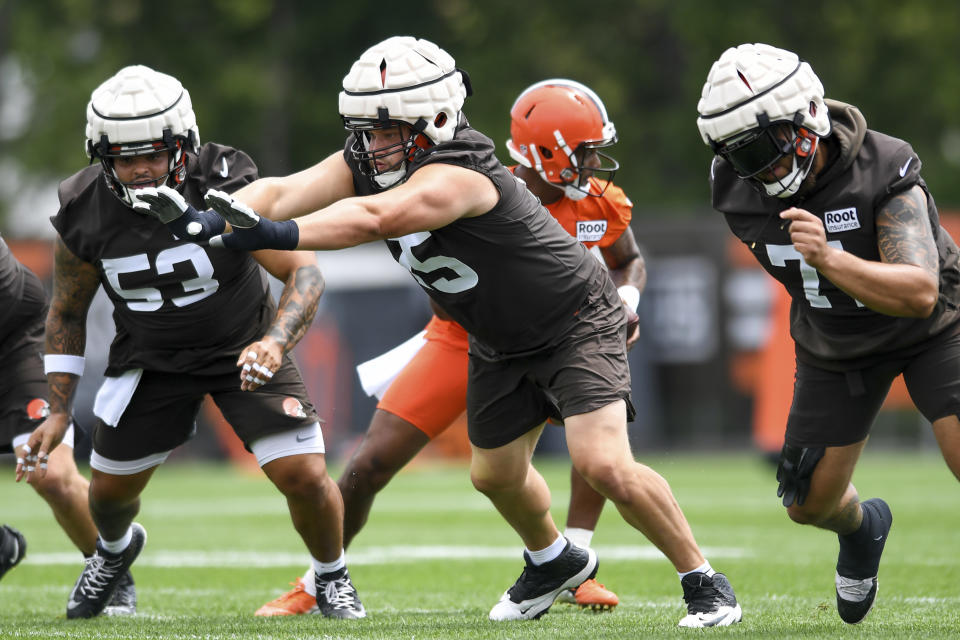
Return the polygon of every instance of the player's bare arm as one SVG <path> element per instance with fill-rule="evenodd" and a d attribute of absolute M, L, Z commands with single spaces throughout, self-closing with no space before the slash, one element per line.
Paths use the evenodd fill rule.
<path fill-rule="evenodd" d="M 880 211 L 877 217 L 878 245 L 884 263 L 914 265 L 924 269 L 935 283 L 939 276 L 939 257 L 928 214 L 926 196 L 920 187 L 915 187 L 907 192 L 894 196 Z"/>
<path fill-rule="evenodd" d="M 282 363 L 283 356 L 297 344 L 312 324 L 324 286 L 324 281 L 313 254 L 272 251 L 258 251 L 252 255 L 272 275 L 285 283 L 279 302 L 277 312 L 265 336 L 241 350 L 236 364 L 240 368 L 241 390 L 252 391 L 269 382 Z"/>
<path fill-rule="evenodd" d="M 58 237 L 55 243 L 55 263 L 52 298 L 46 324 L 46 340 L 45 353 L 50 354 L 80 356 L 84 355 L 86 334 L 85 325 L 87 312 L 100 283 L 96 268 L 75 256 Z M 30 466 L 18 461 L 16 472 L 17 482 L 26 476 L 29 483 L 35 473 L 40 478 L 46 475 L 46 457 L 61 441 L 70 423 L 70 407 L 79 379 L 77 375 L 61 372 L 52 372 L 47 375 L 49 391 L 50 414 L 32 433 L 25 446 L 27 452 L 36 452 L 38 463 L 31 471 Z"/>
<path fill-rule="evenodd" d="M 246 204 L 260 215 L 268 219 L 276 221 L 292 219 L 324 208 L 342 199 L 355 195 L 351 171 L 344 160 L 341 152 L 336 152 L 310 168 L 284 177 L 268 177 L 259 179 L 243 187 L 232 194 L 234 198 Z"/>
<path fill-rule="evenodd" d="M 611 278 L 617 286 L 628 285 L 634 286 L 642 293 L 646 284 L 647 277 L 645 261 L 636 242 L 635 237 L 631 229 L 627 227 L 617 240 L 611 245 L 600 250 L 608 267 Z"/>
<path fill-rule="evenodd" d="M 878 243 L 882 261 L 866 260 L 827 244 L 822 220 L 805 210 L 790 208 L 781 213 L 781 218 L 790 221 L 789 233 L 794 246 L 807 262 L 846 293 L 871 309 L 891 316 L 923 318 L 929 316 L 935 307 L 938 295 L 938 278 L 936 260 L 936 248 L 927 214 L 926 200 L 921 188 L 915 188 L 893 197 L 877 214 Z"/>
<path fill-rule="evenodd" d="M 644 259 L 637 244 L 631 229 L 627 227 L 614 243 L 608 247 L 600 249 L 609 271 L 609 275 L 617 287 L 627 311 L 628 323 L 628 332 L 626 345 L 629 351 L 640 338 L 639 318 L 636 314 L 636 306 L 645 287 L 647 277 Z"/>
<path fill-rule="evenodd" d="M 399 237 L 415 232 L 436 229 L 464 217 L 473 217 L 485 213 L 495 206 L 499 199 L 499 193 L 489 178 L 473 170 L 439 163 L 420 168 L 404 184 L 378 194 L 344 199 L 328 207 L 296 220 L 299 230 L 299 249 L 329 250 L 349 247 L 376 240 Z"/>

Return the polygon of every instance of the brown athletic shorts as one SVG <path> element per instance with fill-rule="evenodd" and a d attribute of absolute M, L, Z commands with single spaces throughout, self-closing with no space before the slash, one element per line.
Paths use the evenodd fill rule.
<path fill-rule="evenodd" d="M 108 459 L 120 461 L 136 460 L 171 450 L 186 442 L 194 434 L 196 417 L 204 396 L 209 394 L 247 448 L 255 441 L 265 436 L 289 431 L 316 423 L 318 418 L 295 363 L 288 355 L 270 382 L 254 391 L 241 391 L 239 372 L 213 376 L 178 374 L 144 371 L 115 428 L 98 419 L 93 432 L 93 448 L 96 453 Z"/>
<path fill-rule="evenodd" d="M 550 418 L 558 422 L 569 416 L 582 414 L 599 409 L 619 399 L 626 400 L 628 421 L 632 421 L 635 414 L 631 399 L 630 375 L 625 346 L 625 324 L 601 331 L 569 336 L 570 340 L 553 349 L 533 355 L 492 362 L 471 355 L 467 402 L 469 435 L 471 443 L 480 448 L 495 448 L 509 443 Z"/>

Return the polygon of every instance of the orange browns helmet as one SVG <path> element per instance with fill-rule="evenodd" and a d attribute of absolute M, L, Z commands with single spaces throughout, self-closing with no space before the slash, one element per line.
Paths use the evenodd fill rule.
<path fill-rule="evenodd" d="M 600 166 L 584 166 L 584 160 L 589 151 L 613 145 L 617 140 L 616 129 L 599 97 L 589 88 L 576 81 L 558 78 L 535 83 L 521 93 L 511 108 L 511 138 L 505 144 L 513 159 L 524 166 L 535 170 L 545 180 L 563 187 L 566 197 L 577 201 L 588 195 L 601 196 L 619 167 L 619 163 L 609 155 L 596 151 Z M 594 174 L 602 179 L 592 186 L 588 178 Z"/>

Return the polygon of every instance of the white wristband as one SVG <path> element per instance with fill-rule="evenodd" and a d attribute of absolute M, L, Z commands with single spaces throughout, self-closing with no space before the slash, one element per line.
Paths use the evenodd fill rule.
<path fill-rule="evenodd" d="M 84 370 L 85 360 L 83 356 L 60 354 L 44 354 L 44 374 L 55 373 L 70 373 L 78 376 L 82 376 Z"/>
<path fill-rule="evenodd" d="M 618 293 L 624 304 L 635 312 L 639 304 L 641 294 L 637 287 L 630 285 L 623 285 L 618 288 Z"/>

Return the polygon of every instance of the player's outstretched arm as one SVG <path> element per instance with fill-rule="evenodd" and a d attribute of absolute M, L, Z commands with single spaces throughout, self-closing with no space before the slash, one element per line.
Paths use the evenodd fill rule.
<path fill-rule="evenodd" d="M 224 208 L 223 215 L 238 216 L 243 223 L 253 225 L 246 228 L 234 227 L 233 232 L 211 240 L 211 245 L 247 249 L 264 249 L 336 250 L 382 239 L 400 237 L 411 233 L 439 228 L 460 218 L 478 216 L 492 209 L 499 200 L 499 193 L 489 178 L 474 170 L 435 162 L 418 170 L 403 184 L 373 195 L 344 198 L 324 208 L 293 220 L 274 222 L 258 216 L 257 222 L 227 201 L 222 201 L 216 206 Z"/>
<path fill-rule="evenodd" d="M 226 222 L 230 224 L 231 232 L 211 238 L 210 242 L 211 246 L 222 246 L 228 248 L 248 251 L 266 249 L 292 250 L 298 248 L 299 236 L 299 228 L 295 222 L 289 220 L 278 222 L 263 218 L 247 205 L 224 192 L 212 189 L 205 195 L 205 203 Z"/>

